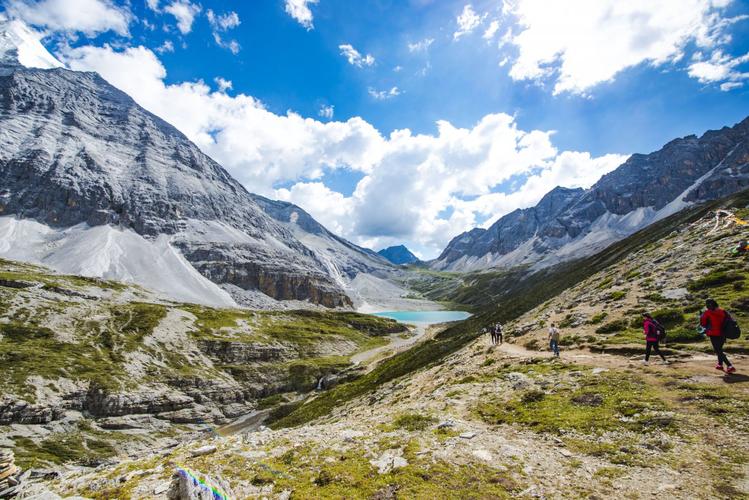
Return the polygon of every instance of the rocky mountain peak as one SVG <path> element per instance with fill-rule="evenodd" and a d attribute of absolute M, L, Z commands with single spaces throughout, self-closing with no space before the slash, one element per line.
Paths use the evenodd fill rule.
<path fill-rule="evenodd" d="M 386 248 L 379 251 L 377 253 L 382 256 L 390 262 L 397 265 L 411 264 L 420 260 L 405 246 L 403 244 Z"/>

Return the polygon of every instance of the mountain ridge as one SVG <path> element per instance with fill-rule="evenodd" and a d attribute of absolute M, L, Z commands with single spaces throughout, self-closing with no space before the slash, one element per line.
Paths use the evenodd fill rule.
<path fill-rule="evenodd" d="M 458 271 L 472 271 L 496 267 L 503 268 L 519 265 L 531 265 L 538 268 L 590 254 L 652 223 L 693 204 L 718 198 L 737 192 L 749 185 L 749 117 L 732 126 L 705 132 L 702 136 L 690 135 L 670 141 L 657 151 L 649 154 L 634 154 L 614 171 L 606 174 L 589 189 L 573 189 L 558 187 L 546 194 L 536 206 L 514 211 L 502 217 L 487 229 L 476 228 L 456 236 L 430 265 L 435 269 Z"/>

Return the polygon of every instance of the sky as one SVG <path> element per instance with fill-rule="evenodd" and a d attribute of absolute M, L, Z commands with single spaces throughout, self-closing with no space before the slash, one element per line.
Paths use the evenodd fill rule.
<path fill-rule="evenodd" d="M 651 153 L 673 138 L 734 124 L 749 115 L 749 0 L 568 0 L 560 3 L 541 0 L 255 0 L 251 1 L 173 0 L 0 0 L 4 16 L 23 20 L 35 30 L 45 47 L 70 69 L 96 71 L 150 111 L 172 123 L 253 192 L 298 204 L 332 231 L 373 250 L 404 243 L 423 259 L 435 258 L 453 237 L 476 226 L 486 227 L 511 210 L 531 206 L 556 185 L 587 188 L 633 153 Z"/>

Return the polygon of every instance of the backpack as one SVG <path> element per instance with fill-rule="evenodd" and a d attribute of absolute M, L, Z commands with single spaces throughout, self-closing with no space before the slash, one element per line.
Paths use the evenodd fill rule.
<path fill-rule="evenodd" d="M 741 332 L 741 330 L 738 324 L 726 310 L 726 316 L 723 322 L 721 329 L 721 334 L 727 339 L 739 339 Z"/>
<path fill-rule="evenodd" d="M 656 336 L 659 342 L 665 342 L 667 334 L 665 327 L 660 323 L 657 320 L 653 319 L 653 323 L 655 327 L 656 331 Z"/>

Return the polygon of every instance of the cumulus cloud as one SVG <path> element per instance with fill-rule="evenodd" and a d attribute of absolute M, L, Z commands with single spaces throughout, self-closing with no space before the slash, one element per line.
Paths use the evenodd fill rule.
<path fill-rule="evenodd" d="M 47 28 L 54 31 L 80 32 L 90 36 L 107 31 L 112 31 L 124 36 L 129 36 L 128 26 L 132 16 L 126 8 L 118 7 L 106 0 L 9 0 L 4 3 L 7 12 L 13 17 L 19 18 L 29 24 Z"/>
<path fill-rule="evenodd" d="M 216 44 L 220 47 L 227 49 L 236 55 L 240 50 L 240 46 L 238 42 L 233 39 L 226 41 L 221 34 L 238 26 L 241 24 L 240 18 L 236 12 L 232 11 L 222 14 L 215 14 L 213 10 L 209 9 L 206 13 L 206 15 L 212 30 L 212 35 Z"/>
<path fill-rule="evenodd" d="M 232 89 L 233 85 L 232 81 L 225 79 L 221 77 L 217 77 L 213 79 L 215 80 L 214 81 L 217 85 L 220 92 L 225 92 Z"/>
<path fill-rule="evenodd" d="M 172 41 L 168 40 L 166 40 L 163 44 L 155 49 L 159 54 L 174 52 L 174 46 Z"/>
<path fill-rule="evenodd" d="M 500 25 L 499 20 L 493 20 L 488 27 L 483 33 L 482 38 L 486 40 L 492 40 L 499 29 Z"/>
<path fill-rule="evenodd" d="M 244 94 L 228 95 L 229 82 L 217 79 L 217 91 L 200 81 L 165 84 L 166 70 L 154 52 L 142 46 L 119 50 L 109 46 L 66 48 L 60 56 L 72 69 L 98 71 L 103 77 L 132 96 L 140 104 L 176 126 L 208 154 L 217 160 L 251 191 L 297 203 L 332 230 L 359 244 L 376 247 L 409 240 L 423 249 L 429 257 L 436 255 L 453 236 L 490 217 L 495 218 L 517 207 L 531 206 L 556 185 L 589 186 L 601 175 L 617 167 L 626 157 L 617 155 L 594 157 L 587 153 L 558 151 L 552 142 L 552 131 L 520 130 L 512 116 L 500 113 L 487 115 L 470 128 L 459 128 L 446 121 L 438 122 L 436 134 L 414 134 L 408 130 L 396 130 L 386 137 L 362 118 L 323 122 L 290 112 L 281 116 L 268 111 L 258 99 Z M 349 197 L 324 185 L 324 174 L 338 167 L 360 172 L 362 177 Z M 507 192 L 495 193 L 496 188 L 512 179 L 519 180 Z M 279 182 L 289 185 L 283 189 L 274 189 Z"/>
<path fill-rule="evenodd" d="M 191 3 L 189 0 L 175 0 L 164 8 L 164 11 L 174 16 L 177 21 L 177 28 L 182 34 L 186 34 L 190 32 L 195 18 L 200 12 L 201 8 L 199 5 Z"/>
<path fill-rule="evenodd" d="M 334 115 L 334 106 L 332 105 L 322 105 L 319 110 L 318 113 L 319 116 L 328 120 L 332 119 Z"/>
<path fill-rule="evenodd" d="M 509 73 L 514 80 L 552 81 L 554 94 L 566 92 L 581 94 L 598 84 L 612 80 L 622 70 L 644 63 L 654 66 L 675 63 L 682 60 L 688 47 L 692 44 L 705 49 L 710 49 L 727 42 L 726 28 L 739 19 L 723 19 L 721 13 L 733 0 L 662 0 L 655 2 L 648 0 L 635 0 L 624 2 L 613 0 L 573 0 L 566 2 L 550 2 L 543 0 L 518 0 L 505 5 L 505 14 L 515 19 L 516 25 L 508 40 L 517 52 Z M 712 69 L 699 66 L 689 74 L 704 75 Z"/>
<path fill-rule="evenodd" d="M 325 170 L 342 166 L 366 172 L 376 164 L 383 139 L 376 129 L 359 117 L 344 122 L 325 123 L 290 112 L 283 116 L 269 112 L 259 100 L 244 94 L 229 96 L 223 91 L 214 91 L 202 81 L 165 84 L 166 70 L 154 53 L 145 47 L 132 47 L 121 51 L 106 45 L 102 47 L 86 46 L 65 49 L 59 56 L 72 69 L 98 72 L 111 83 L 129 94 L 142 106 L 176 126 L 208 154 L 217 160 L 252 191 L 267 194 L 272 193 L 272 185 L 278 182 L 319 178 Z"/>
<path fill-rule="evenodd" d="M 341 44 L 339 47 L 340 52 L 347 60 L 350 64 L 358 67 L 371 66 L 375 63 L 375 58 L 370 54 L 363 55 L 350 44 Z"/>
<path fill-rule="evenodd" d="M 346 237 L 364 246 L 377 247 L 410 241 L 424 249 L 429 257 L 435 256 L 453 236 L 478 225 L 478 221 L 487 219 L 485 226 L 514 209 L 531 206 L 539 201 L 544 194 L 558 185 L 573 187 L 589 187 L 603 174 L 613 170 L 627 158 L 623 155 L 607 155 L 593 158 L 589 153 L 564 151 L 559 153 L 551 141 L 551 132 L 519 130 L 512 116 L 504 114 L 494 114 L 486 116 L 471 129 L 457 128 L 447 122 L 438 123 L 438 135 L 415 135 L 407 130 L 395 131 L 382 145 L 381 159 L 359 183 L 351 196 L 345 197 L 319 183 L 301 182 L 275 193 L 278 197 L 298 204 Z M 507 192 L 491 192 L 494 187 L 513 178 L 519 178 L 517 185 Z"/>
<path fill-rule="evenodd" d="M 732 57 L 723 53 L 721 50 L 717 50 L 712 53 L 709 60 L 702 60 L 702 53 L 696 54 L 695 62 L 689 65 L 688 70 L 689 75 L 697 79 L 702 83 L 706 83 L 725 82 L 720 85 L 720 90 L 727 91 L 743 86 L 743 81 L 749 79 L 749 71 L 741 71 L 738 69 L 749 62 L 749 53 L 743 55 L 738 57 Z"/>
<path fill-rule="evenodd" d="M 466 4 L 463 9 L 456 19 L 456 22 L 458 26 L 458 30 L 454 32 L 453 39 L 457 40 L 463 36 L 472 33 L 481 23 L 484 17 L 479 16 L 474 10 L 471 4 Z"/>
<path fill-rule="evenodd" d="M 314 28 L 313 21 L 313 15 L 309 6 L 317 4 L 320 0 L 285 0 L 285 9 L 286 13 L 296 20 L 300 24 L 308 30 L 312 30 Z"/>
<path fill-rule="evenodd" d="M 396 86 L 394 86 L 389 89 L 383 90 L 379 90 L 369 87 L 368 90 L 369 95 L 375 99 L 379 100 L 383 100 L 390 99 L 397 96 L 401 94 L 400 89 Z"/>

